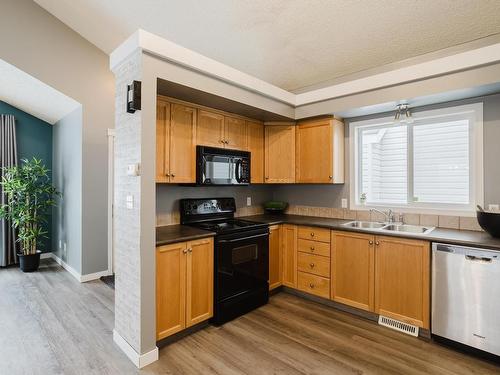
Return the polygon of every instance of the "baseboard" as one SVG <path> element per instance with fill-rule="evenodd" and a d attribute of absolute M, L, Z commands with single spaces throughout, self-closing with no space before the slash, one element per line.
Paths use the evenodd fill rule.
<path fill-rule="evenodd" d="M 116 344 L 139 369 L 144 367 L 158 360 L 159 356 L 158 348 L 156 347 L 152 350 L 142 355 L 136 352 L 134 348 L 118 333 L 113 329 L 113 339 Z"/>
<path fill-rule="evenodd" d="M 52 253 L 43 253 L 45 259 L 51 257 L 54 261 L 60 265 L 81 283 L 90 281 L 98 279 L 103 276 L 108 276 L 109 274 L 108 270 L 89 274 L 82 275 L 72 267 L 61 259 L 56 254 Z"/>
<path fill-rule="evenodd" d="M 40 255 L 40 259 L 47 259 L 52 258 L 52 253 L 50 252 L 45 252 L 47 253 L 43 253 Z"/>

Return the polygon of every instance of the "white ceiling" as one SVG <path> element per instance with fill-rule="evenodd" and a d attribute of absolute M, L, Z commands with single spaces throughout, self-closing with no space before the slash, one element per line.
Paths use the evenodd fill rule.
<path fill-rule="evenodd" d="M 35 78 L 12 65 L 0 59 L 0 100 L 5 102 L 21 110 L 47 122 L 53 124 L 76 109 L 80 104 L 76 101 L 70 98 Z"/>
<path fill-rule="evenodd" d="M 107 53 L 112 51 L 139 27 L 178 44 L 287 90 L 294 90 L 357 72 L 413 57 L 491 35 L 500 33 L 500 1 L 496 0 L 247 0 L 142 0 L 34 0 L 41 6 Z"/>

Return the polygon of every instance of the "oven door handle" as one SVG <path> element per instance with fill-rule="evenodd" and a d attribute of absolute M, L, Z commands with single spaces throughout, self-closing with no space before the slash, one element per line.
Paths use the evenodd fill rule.
<path fill-rule="evenodd" d="M 249 239 L 264 237 L 270 235 L 267 233 L 263 234 L 256 235 L 240 238 L 228 240 L 220 240 L 217 242 L 222 243 L 231 243 L 243 241 Z"/>

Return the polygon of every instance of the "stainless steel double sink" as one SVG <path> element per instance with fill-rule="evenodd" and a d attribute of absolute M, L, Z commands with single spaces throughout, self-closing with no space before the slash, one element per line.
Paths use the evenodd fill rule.
<path fill-rule="evenodd" d="M 430 233 L 435 227 L 428 227 L 424 226 L 414 225 L 399 223 L 386 223 L 366 221 L 352 221 L 347 223 L 343 224 L 344 226 L 354 228 L 373 230 L 391 232 L 399 232 L 415 234 L 420 234 L 425 235 Z"/>

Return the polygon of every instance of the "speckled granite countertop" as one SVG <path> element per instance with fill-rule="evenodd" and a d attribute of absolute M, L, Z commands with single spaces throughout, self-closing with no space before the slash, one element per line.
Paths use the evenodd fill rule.
<path fill-rule="evenodd" d="M 216 234 L 213 232 L 207 231 L 184 225 L 169 225 L 167 226 L 162 226 L 156 227 L 156 246 L 159 246 L 174 243 L 188 241 L 208 237 L 212 237 Z"/>
<path fill-rule="evenodd" d="M 317 217 L 283 214 L 285 215 L 260 215 L 240 217 L 242 219 L 272 225 L 285 223 L 286 224 L 304 225 L 309 226 L 321 227 L 338 230 L 377 234 L 379 235 L 418 239 L 434 242 L 438 242 L 468 246 L 472 246 L 488 248 L 500 251 L 500 238 L 494 238 L 485 232 L 477 231 L 460 230 L 440 228 L 436 228 L 428 234 L 424 235 L 420 234 L 406 233 L 377 230 L 354 228 L 350 228 L 342 225 L 353 220 L 336 219 Z"/>

